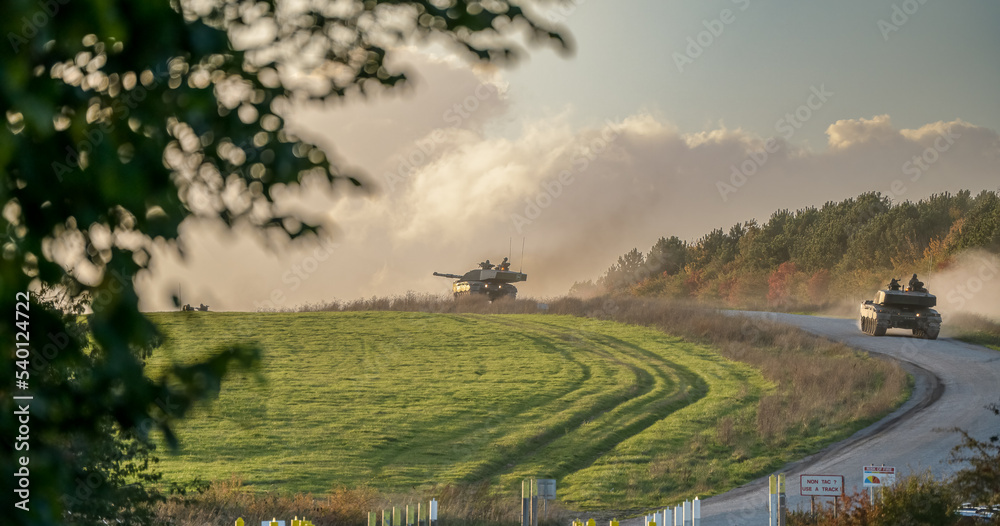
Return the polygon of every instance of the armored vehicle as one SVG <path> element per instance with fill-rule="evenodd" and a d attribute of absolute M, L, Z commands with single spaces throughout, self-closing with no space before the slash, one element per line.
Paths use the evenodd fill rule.
<path fill-rule="evenodd" d="M 511 283 L 526 281 L 527 275 L 523 273 L 509 270 L 509 263 L 506 257 L 500 265 L 491 264 L 488 260 L 479 264 L 480 268 L 469 271 L 462 275 L 434 272 L 432 275 L 456 279 L 452 288 L 455 297 L 476 294 L 486 295 L 492 301 L 505 297 L 516 298 L 517 288 Z"/>
<path fill-rule="evenodd" d="M 927 291 L 914 275 L 909 286 L 902 290 L 897 280 L 893 279 L 888 288 L 877 292 L 874 299 L 864 301 L 860 307 L 860 322 L 862 331 L 872 336 L 883 336 L 889 328 L 911 329 L 915 338 L 936 339 L 940 333 L 941 315 L 933 308 L 936 304 L 936 297 Z"/>

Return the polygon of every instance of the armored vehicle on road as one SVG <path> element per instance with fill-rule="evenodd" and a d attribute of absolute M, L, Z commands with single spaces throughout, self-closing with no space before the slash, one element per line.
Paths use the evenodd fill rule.
<path fill-rule="evenodd" d="M 933 308 L 936 304 L 936 297 L 928 292 L 914 274 L 907 287 L 902 291 L 897 279 L 892 280 L 887 289 L 877 291 L 874 300 L 865 300 L 860 307 L 860 325 L 863 332 L 875 336 L 883 336 L 889 328 L 910 329 L 915 337 L 929 339 L 936 339 L 940 333 L 941 315 Z"/>
<path fill-rule="evenodd" d="M 491 264 L 488 260 L 479 264 L 480 268 L 469 271 L 462 275 L 434 272 L 432 275 L 456 279 L 452 287 L 455 298 L 468 295 L 477 294 L 486 295 L 492 301 L 505 297 L 516 298 L 517 288 L 511 283 L 526 281 L 527 275 L 523 273 L 508 270 L 510 265 L 506 257 L 500 265 Z"/>

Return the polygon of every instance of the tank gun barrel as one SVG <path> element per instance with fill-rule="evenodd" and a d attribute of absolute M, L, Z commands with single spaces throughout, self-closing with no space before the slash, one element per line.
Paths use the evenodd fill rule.
<path fill-rule="evenodd" d="M 456 279 L 460 279 L 463 277 L 460 275 L 445 273 L 433 272 L 433 275 L 436 276 L 449 278 Z"/>

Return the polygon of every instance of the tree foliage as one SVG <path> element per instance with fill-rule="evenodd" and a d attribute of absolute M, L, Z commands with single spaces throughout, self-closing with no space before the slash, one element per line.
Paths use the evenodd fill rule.
<path fill-rule="evenodd" d="M 968 501 L 978 505 L 991 506 L 996 510 L 996 523 L 1000 524 L 1000 433 L 984 439 L 977 439 L 961 429 L 955 430 L 962 435 L 962 442 L 952 451 L 952 463 L 964 465 L 954 476 L 955 485 L 959 493 Z M 1000 416 L 1000 404 L 992 404 L 986 408 L 996 416 Z"/>
<path fill-rule="evenodd" d="M 972 248 L 1000 251 L 1000 198 L 994 191 L 984 191 L 974 197 L 968 190 L 953 194 L 937 194 L 916 202 L 895 203 L 878 193 L 866 193 L 854 198 L 793 211 L 779 209 L 762 225 L 754 219 L 734 225 L 727 231 L 716 228 L 690 245 L 675 237 L 659 239 L 650 250 L 644 267 L 652 271 L 631 281 L 621 279 L 623 264 L 633 260 L 637 249 L 625 255 L 599 281 L 608 291 L 691 296 L 741 303 L 745 295 L 738 291 L 765 290 L 772 306 L 794 303 L 815 305 L 827 302 L 831 283 L 837 283 L 843 292 L 866 291 L 884 282 L 893 271 L 925 272 L 943 267 L 959 251 Z"/>
<path fill-rule="evenodd" d="M 243 225 L 288 238 L 308 236 L 322 227 L 275 204 L 276 189 L 310 180 L 361 185 L 359 177 L 340 171 L 320 149 L 286 131 L 283 114 L 293 104 L 394 87 L 405 81 L 407 72 L 390 68 L 388 58 L 404 43 L 444 43 L 474 60 L 505 62 L 521 53 L 509 33 L 520 28 L 531 42 L 546 41 L 568 50 L 564 38 L 510 1 L 416 0 L 271 2 L 174 0 L 162 1 L 13 0 L 6 2 L 0 27 L 10 48 L 0 68 L 0 102 L 6 121 L 0 133 L 0 284 L 0 314 L 14 317 L 16 293 L 48 287 L 66 298 L 62 307 L 87 299 L 87 323 L 78 332 L 75 315 L 30 303 L 31 360 L 23 364 L 5 359 L 0 366 L 0 426 L 4 439 L 0 470 L 12 474 L 23 454 L 31 474 L 29 510 L 13 514 L 13 524 L 97 524 L 105 520 L 144 523 L 142 514 L 127 514 L 134 501 L 146 498 L 125 489 L 143 477 L 144 445 L 152 428 L 172 439 L 171 424 L 198 401 L 218 391 L 221 378 L 234 365 L 253 366 L 259 353 L 243 341 L 219 350 L 200 363 L 174 367 L 164 379 L 145 378 L 141 359 L 160 335 L 139 310 L 133 279 L 148 269 L 152 240 L 176 240 L 180 223 L 188 218 Z M 13 450 L 18 427 L 11 396 L 16 394 L 31 394 L 30 451 Z M 0 323 L 0 344 L 13 350 L 17 328 Z M 74 500 L 80 479 L 102 478 L 85 498 Z M 14 384 L 15 369 L 30 372 L 28 390 Z M 0 491 L 11 496 L 10 477 Z"/>

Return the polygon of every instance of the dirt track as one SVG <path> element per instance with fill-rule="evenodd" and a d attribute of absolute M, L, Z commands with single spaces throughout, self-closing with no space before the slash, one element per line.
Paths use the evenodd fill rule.
<path fill-rule="evenodd" d="M 809 497 L 799 497 L 799 476 L 803 474 L 844 475 L 846 489 L 862 485 L 862 466 L 872 463 L 895 467 L 900 474 L 930 469 L 936 475 L 948 475 L 958 468 L 948 463 L 952 447 L 959 442 L 959 436 L 949 430 L 955 427 L 965 429 L 979 439 L 996 433 L 1000 421 L 983 407 L 1000 399 L 1000 352 L 952 339 L 924 340 L 912 338 L 908 331 L 891 330 L 883 337 L 868 336 L 860 332 L 854 320 L 771 313 L 749 313 L 793 325 L 879 356 L 897 359 L 915 379 L 914 392 L 908 402 L 884 419 L 815 455 L 785 467 L 789 509 L 809 507 Z M 766 523 L 767 480 L 763 478 L 721 495 L 703 500 L 702 508 L 703 526 L 746 525 L 759 526 Z"/>

